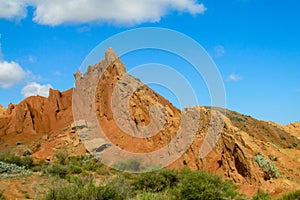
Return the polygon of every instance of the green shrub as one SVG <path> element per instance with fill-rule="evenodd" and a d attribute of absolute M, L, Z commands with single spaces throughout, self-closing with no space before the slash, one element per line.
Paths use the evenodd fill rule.
<path fill-rule="evenodd" d="M 41 172 L 46 169 L 49 165 L 49 163 L 43 160 L 41 160 L 37 163 L 33 164 L 33 166 L 31 168 L 32 171 L 35 172 Z"/>
<path fill-rule="evenodd" d="M 164 189 L 173 187 L 177 185 L 179 180 L 178 181 L 178 176 L 176 172 L 171 170 L 162 170 L 162 171 L 147 173 L 141 174 L 134 183 L 134 185 L 136 189 L 148 192 L 159 192 L 164 190 Z"/>
<path fill-rule="evenodd" d="M 55 163 L 53 164 L 48 166 L 46 170 L 45 171 L 46 174 L 56 175 L 60 177 L 60 178 L 64 178 L 69 174 L 69 170 L 67 166 L 62 165 L 62 164 Z"/>
<path fill-rule="evenodd" d="M 26 150 L 23 152 L 23 156 L 30 156 L 31 155 L 31 151 L 30 150 Z"/>
<path fill-rule="evenodd" d="M 101 167 L 96 169 L 96 173 L 100 175 L 104 175 L 105 176 L 110 175 L 110 173 L 108 169 L 104 166 Z"/>
<path fill-rule="evenodd" d="M 205 172 L 201 171 L 196 171 L 184 170 L 182 176 L 182 180 L 180 181 L 180 185 L 181 198 L 179 199 L 185 200 L 204 199 L 202 200 L 210 199 L 219 200 L 227 198 L 235 198 L 240 195 L 236 192 L 236 187 L 232 183 L 227 181 L 223 182 L 219 176 L 209 174 Z"/>
<path fill-rule="evenodd" d="M 131 200 L 176 200 L 176 198 L 166 193 L 142 193 L 140 194 L 139 194 L 134 198 Z"/>
<path fill-rule="evenodd" d="M 128 199 L 132 197 L 133 197 L 134 193 L 133 188 L 130 182 L 130 180 L 126 179 L 124 176 L 120 175 L 121 176 L 117 176 L 110 180 L 106 185 L 106 186 L 109 190 L 117 192 L 120 195 L 124 198 Z"/>
<path fill-rule="evenodd" d="M 69 165 L 68 168 L 70 173 L 73 174 L 78 174 L 82 173 L 82 171 L 81 167 L 74 165 Z"/>
<path fill-rule="evenodd" d="M 98 169 L 103 167 L 103 164 L 94 158 L 87 160 L 83 163 L 83 165 L 84 169 L 90 171 L 96 171 Z"/>
<path fill-rule="evenodd" d="M 24 166 L 28 169 L 30 169 L 33 165 L 33 161 L 31 157 L 27 156 L 21 159 L 23 160 L 21 162 L 23 167 Z"/>
<path fill-rule="evenodd" d="M 65 152 L 61 152 L 63 151 L 56 153 L 55 157 L 56 157 L 58 163 L 62 165 L 66 165 L 69 157 L 67 153 Z"/>
<path fill-rule="evenodd" d="M 299 200 L 300 198 L 300 191 L 295 191 L 293 192 L 292 192 L 288 194 L 286 194 L 281 198 L 278 200 Z"/>
<path fill-rule="evenodd" d="M 22 167 L 15 165 L 17 164 L 13 164 L 7 163 L 0 161 L 0 174 L 4 175 L 7 176 L 5 175 L 17 174 L 30 175 L 30 171 L 24 168 L 26 167 L 22 166 Z"/>
<path fill-rule="evenodd" d="M 0 161 L 11 164 L 14 164 L 21 167 L 21 166 L 25 166 L 28 170 L 33 164 L 33 159 L 32 161 L 31 157 L 27 156 L 23 158 L 12 154 L 7 153 L 3 153 L 1 154 L 0 155 Z"/>
<path fill-rule="evenodd" d="M 4 192 L 0 191 L 0 200 L 6 200 L 6 199 L 3 195 L 3 193 Z"/>
<path fill-rule="evenodd" d="M 121 171 L 136 172 L 138 172 L 142 170 L 141 164 L 141 160 L 138 158 L 131 158 L 127 160 L 123 160 L 118 162 L 113 165 L 113 169 L 114 168 Z"/>
<path fill-rule="evenodd" d="M 50 190 L 46 195 L 44 199 L 47 200 L 59 199 L 64 200 L 91 200 L 95 199 L 104 200 L 121 200 L 125 199 L 124 197 L 115 190 L 107 186 L 96 186 L 93 184 L 93 180 L 89 177 L 81 177 L 73 180 L 76 180 L 70 184 L 66 186 L 55 187 L 51 189 Z"/>
<path fill-rule="evenodd" d="M 275 162 L 278 161 L 278 157 L 275 156 L 270 154 L 269 156 L 268 156 L 270 160 Z"/>
<path fill-rule="evenodd" d="M 278 168 L 275 166 L 276 165 L 264 157 L 260 154 L 257 154 L 254 158 L 254 159 L 258 164 L 261 169 L 265 172 L 265 176 L 264 178 L 265 180 L 269 180 L 271 178 L 278 178 L 279 176 Z"/>
<path fill-rule="evenodd" d="M 253 197 L 252 196 L 252 200 L 269 200 L 270 198 L 269 194 L 261 190 L 259 190 L 257 194 Z"/>

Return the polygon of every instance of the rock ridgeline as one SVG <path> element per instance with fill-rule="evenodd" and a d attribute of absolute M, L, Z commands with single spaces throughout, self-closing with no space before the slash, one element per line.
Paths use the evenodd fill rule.
<path fill-rule="evenodd" d="M 111 48 L 105 54 L 105 59 L 98 64 L 89 67 L 87 72 L 82 76 L 80 72 L 75 73 L 76 85 L 82 91 L 87 91 L 85 96 L 89 98 L 90 105 L 89 106 L 91 111 L 96 113 L 98 122 L 111 142 L 121 148 L 131 152 L 140 153 L 152 152 L 160 149 L 168 145 L 176 136 L 180 127 L 182 113 L 169 102 L 151 89 L 126 73 L 125 66 Z M 275 156 L 282 156 L 282 162 L 290 162 L 294 159 L 289 157 L 279 149 L 289 148 L 290 144 L 300 145 L 299 140 L 293 136 L 287 131 L 269 124 L 235 112 L 227 111 L 224 120 L 224 124 L 219 134 L 219 138 L 213 150 L 204 158 L 200 158 L 199 153 L 209 129 L 214 126 L 212 114 L 215 109 L 207 107 L 196 107 L 188 109 L 197 111 L 200 115 L 199 125 L 193 141 L 191 145 L 184 154 L 170 166 L 174 168 L 188 167 L 194 169 L 201 169 L 212 172 L 231 179 L 241 185 L 241 191 L 248 193 L 256 193 L 259 187 L 269 188 L 273 184 L 274 193 L 281 188 L 288 189 L 291 185 L 282 186 L 280 180 L 271 183 L 265 181 L 265 172 L 259 167 L 254 158 L 257 154 L 261 154 L 267 159 L 271 151 Z M 135 137 L 136 132 L 132 131 L 131 135 L 125 130 L 135 130 L 136 126 L 141 133 L 142 128 L 152 123 L 154 119 L 165 120 L 163 127 L 156 124 L 160 128 L 157 134 L 144 138 Z M 158 113 L 164 112 L 166 118 L 162 118 L 160 115 L 152 116 L 153 112 L 151 109 L 154 105 L 158 105 Z M 283 171 L 289 173 L 291 166 L 278 165 L 279 171 Z M 92 152 L 97 151 L 98 141 L 92 144 L 88 150 Z M 179 149 L 172 149 L 169 153 L 170 156 L 178 153 Z M 109 151 L 110 145 L 106 144 L 106 148 L 101 149 L 102 153 Z M 118 112 L 114 112 L 116 105 L 120 105 Z M 121 99 L 128 99 L 127 104 L 122 103 Z M 124 117 L 115 119 L 115 114 Z M 299 169 L 292 167 L 295 171 L 293 173 L 299 172 Z M 92 138 L 82 138 L 88 140 Z M 152 130 L 156 130 L 154 126 Z M 300 182 L 299 178 L 296 181 Z"/>
<path fill-rule="evenodd" d="M 71 105 L 72 89 L 64 92 L 60 92 L 57 90 L 50 89 L 49 97 L 47 98 L 39 96 L 35 96 L 27 98 L 18 104 L 9 104 L 8 108 L 4 112 L 0 117 L 0 139 L 6 143 L 13 144 L 18 141 L 22 141 L 24 142 L 34 140 L 32 139 L 56 132 L 62 129 L 72 123 L 72 114 Z"/>
<path fill-rule="evenodd" d="M 213 108 L 203 106 L 190 108 L 181 111 L 175 107 L 168 101 L 135 78 L 126 73 L 125 65 L 121 62 L 117 54 L 110 47 L 105 53 L 105 58 L 99 63 L 89 67 L 85 73 L 78 71 L 74 74 L 76 89 L 62 92 L 51 89 L 48 98 L 37 96 L 28 98 L 16 105 L 10 104 L 0 117 L 0 150 L 15 147 L 17 141 L 28 142 L 50 137 L 53 142 L 48 142 L 35 152 L 38 158 L 45 159 L 44 154 L 50 155 L 53 151 L 47 151 L 72 140 L 76 133 L 74 129 L 77 128 L 81 141 L 90 153 L 100 152 L 104 154 L 113 147 L 105 141 L 100 142 L 97 131 L 93 132 L 94 124 L 88 124 L 90 117 L 95 115 L 97 120 L 92 122 L 99 124 L 110 142 L 124 150 L 137 153 L 146 153 L 155 151 L 168 146 L 171 141 L 175 140 L 175 146 L 180 144 L 181 138 L 175 137 L 182 129 L 181 124 L 184 118 L 182 113 L 186 111 L 190 113 L 192 118 L 199 112 L 200 116 L 191 145 L 183 154 L 169 166 L 173 168 L 188 167 L 195 170 L 202 169 L 230 179 L 239 184 L 242 192 L 252 195 L 260 188 L 268 189 L 272 194 L 279 194 L 286 190 L 299 189 L 300 179 L 300 158 L 299 122 L 284 127 L 276 124 L 257 120 L 251 117 L 227 110 L 226 114 Z M 274 161 L 281 175 L 278 179 L 267 180 L 264 171 L 253 158 L 259 154 L 269 160 Z M 212 151 L 203 158 L 198 154 L 205 143 L 206 134 L 211 134 L 218 139 Z M 222 119 L 224 120 L 220 132 L 214 132 L 215 126 Z M 170 157 L 179 153 L 181 149 L 171 148 L 168 153 Z M 189 120 L 184 120 L 187 127 L 194 127 Z M 73 117 L 77 121 L 72 125 Z M 137 137 L 142 132 L 142 138 Z M 84 134 L 87 130 L 90 134 Z M 151 131 L 157 134 L 151 135 Z"/>

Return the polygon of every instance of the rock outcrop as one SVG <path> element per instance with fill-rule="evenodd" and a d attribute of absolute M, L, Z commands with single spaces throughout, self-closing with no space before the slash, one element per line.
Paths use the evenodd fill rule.
<path fill-rule="evenodd" d="M 157 158 L 151 158 L 153 162 L 160 161 L 174 160 L 168 166 L 172 168 L 188 167 L 195 170 L 202 169 L 232 180 L 240 186 L 240 191 L 250 195 L 255 194 L 259 188 L 267 190 L 272 194 L 279 194 L 287 190 L 300 189 L 300 158 L 300 126 L 298 122 L 285 126 L 281 126 L 274 123 L 262 121 L 232 111 L 208 107 L 197 107 L 187 108 L 181 111 L 140 81 L 126 73 L 125 65 L 121 62 L 117 54 L 110 48 L 105 53 L 105 58 L 97 64 L 88 67 L 86 72 L 77 71 L 74 75 L 76 88 L 63 92 L 51 89 L 48 98 L 37 96 L 28 98 L 16 105 L 10 104 L 0 117 L 0 151 L 8 148 L 20 150 L 16 143 L 32 150 L 34 158 L 51 160 L 56 150 L 64 146 L 69 150 L 77 154 L 85 154 L 85 149 L 100 157 L 109 154 L 114 148 L 137 154 L 148 154 L 166 148 L 168 151 L 153 155 Z M 254 159 L 257 154 L 275 163 L 280 174 L 278 179 L 266 180 L 265 173 L 258 165 Z M 213 148 L 206 157 L 202 153 L 203 147 Z M 109 160 L 114 161 L 113 155 Z M 190 132 L 194 134 L 185 134 Z"/>
<path fill-rule="evenodd" d="M 0 114 L 1 116 L 6 109 L 0 104 Z"/>
<path fill-rule="evenodd" d="M 68 90 L 64 92 L 60 92 L 57 90 L 50 89 L 48 98 L 37 96 L 28 97 L 18 104 L 10 104 L 5 112 L 0 117 L 0 150 L 5 150 L 14 147 L 18 143 L 23 145 L 17 149 L 20 151 L 29 148 L 33 150 L 37 158 L 41 158 L 43 159 L 52 155 L 59 144 L 63 142 L 62 137 L 58 138 L 57 135 L 68 135 L 73 134 L 67 129 L 73 121 L 71 102 L 72 104 L 72 89 Z"/>
<path fill-rule="evenodd" d="M 86 144 L 88 150 L 95 154 L 98 146 L 107 145 L 100 151 L 104 154 L 111 150 L 111 143 L 126 151 L 137 153 L 146 153 L 153 152 L 168 146 L 170 142 L 174 140 L 181 129 L 182 112 L 165 99 L 133 77 L 127 74 L 124 65 L 110 48 L 105 55 L 105 59 L 98 64 L 89 67 L 87 72 L 82 76 L 80 71 L 75 74 L 76 88 L 83 92 L 84 96 L 91 104 L 86 107 L 92 112 L 96 112 L 97 120 L 109 142 L 101 139 L 94 134 L 81 139 L 92 142 Z M 206 107 L 195 107 L 188 110 L 201 115 L 191 146 L 181 156 L 172 163 L 170 167 L 177 168 L 188 167 L 196 170 L 200 169 L 212 172 L 228 178 L 241 185 L 241 190 L 245 193 L 252 194 L 256 193 L 258 188 L 264 187 L 268 189 L 272 184 L 276 186 L 273 193 L 278 192 L 279 188 L 288 188 L 292 185 L 281 186 L 282 180 L 276 180 L 271 183 L 264 180 L 264 173 L 253 159 L 259 153 L 268 158 L 271 152 L 273 156 L 284 157 L 281 162 L 289 162 L 294 159 L 286 156 L 280 149 L 288 149 L 290 144 L 294 144 L 295 148 L 299 149 L 299 140 L 292 135 L 288 131 L 238 113 L 226 110 L 226 116 L 222 115 L 222 110 Z M 214 148 L 206 157 L 202 158 L 199 153 L 211 126 L 214 126 L 212 113 L 217 112 L 225 120 L 219 133 L 209 133 L 213 134 L 219 134 Z M 170 156 L 180 153 L 180 148 L 174 148 L 168 152 Z M 278 165 L 279 171 L 288 171 L 291 166 Z M 292 167 L 299 174 L 299 169 Z M 145 127 L 151 127 L 149 132 Z M 162 127 L 160 121 L 164 122 Z M 150 134 L 156 132 L 155 136 Z M 156 116 L 151 116 L 154 112 Z M 86 117 L 91 115 L 86 113 Z M 296 182 L 300 182 L 299 177 Z"/>

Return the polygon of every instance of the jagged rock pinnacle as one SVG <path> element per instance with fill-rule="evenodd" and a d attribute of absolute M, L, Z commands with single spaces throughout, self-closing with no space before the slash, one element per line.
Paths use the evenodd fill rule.
<path fill-rule="evenodd" d="M 118 60 L 118 56 L 111 47 L 107 49 L 105 53 L 105 59 L 109 65 L 110 64 L 113 63 L 117 58 Z"/>

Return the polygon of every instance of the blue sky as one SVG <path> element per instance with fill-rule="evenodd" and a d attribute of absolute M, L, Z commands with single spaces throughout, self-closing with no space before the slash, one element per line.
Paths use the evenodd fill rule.
<path fill-rule="evenodd" d="M 139 1 L 135 0 L 124 1 L 118 0 L 113 1 L 79 0 L 68 1 L 48 0 L 43 1 L 31 0 L 0 1 L 0 103 L 6 107 L 10 102 L 18 103 L 26 96 L 37 94 L 46 95 L 50 86 L 61 91 L 71 88 L 74 84 L 73 73 L 79 68 L 82 62 L 92 49 L 106 39 L 116 34 L 133 28 L 150 27 L 160 27 L 172 29 L 184 33 L 202 45 L 211 56 L 216 64 L 224 81 L 227 99 L 227 108 L 264 120 L 269 120 L 284 124 L 300 120 L 300 30 L 299 26 L 300 16 L 300 2 L 296 0 L 281 1 L 277 0 L 206 0 L 202 1 L 184 0 Z M 146 51 L 122 57 L 129 70 L 138 64 L 162 61 L 175 68 L 184 63 L 172 62 L 173 58 L 162 53 L 158 53 L 149 58 Z M 202 105 L 210 105 L 209 97 L 203 81 L 191 78 Z M 165 89 L 153 86 L 157 91 L 161 92 L 177 105 L 174 95 Z M 79 4 L 84 1 L 84 6 Z"/>

